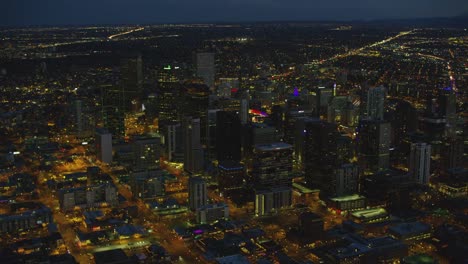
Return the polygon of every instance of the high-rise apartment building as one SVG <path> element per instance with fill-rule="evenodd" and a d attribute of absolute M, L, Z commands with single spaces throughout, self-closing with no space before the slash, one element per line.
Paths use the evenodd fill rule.
<path fill-rule="evenodd" d="M 424 143 L 412 143 L 411 146 L 409 164 L 409 172 L 412 177 L 416 181 L 421 184 L 429 184 L 430 171 L 431 149 L 431 145 Z"/>
<path fill-rule="evenodd" d="M 96 154 L 97 160 L 101 161 L 101 162 L 110 164 L 112 161 L 112 134 L 110 134 L 107 130 L 103 129 L 98 129 L 96 132 L 95 143 L 96 141 Z"/>
<path fill-rule="evenodd" d="M 200 177 L 193 177 L 189 178 L 188 186 L 189 200 L 189 207 L 190 209 L 195 211 L 202 207 L 207 205 L 207 188 L 206 181 Z"/>
<path fill-rule="evenodd" d="M 191 174 L 195 174 L 201 172 L 203 169 L 203 161 L 204 163 L 203 151 L 200 139 L 200 119 L 194 119 L 190 117 L 185 117 L 183 121 L 182 126 L 184 145 L 184 170 Z"/>

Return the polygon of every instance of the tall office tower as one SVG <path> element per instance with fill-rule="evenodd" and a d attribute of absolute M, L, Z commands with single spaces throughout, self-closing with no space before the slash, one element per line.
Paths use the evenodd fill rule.
<path fill-rule="evenodd" d="M 133 56 L 123 59 L 121 63 L 121 87 L 123 94 L 124 111 L 128 111 L 134 109 L 136 105 L 136 101 L 141 98 L 143 85 L 143 75 L 142 58 L 140 54 L 136 55 L 138 56 Z"/>
<path fill-rule="evenodd" d="M 349 105 L 347 104 L 352 103 L 349 100 L 349 96 L 336 96 L 331 98 L 328 102 L 327 107 L 327 121 L 331 123 L 333 123 L 342 124 L 342 120 L 344 120 L 343 116 L 345 111 L 343 110 Z"/>
<path fill-rule="evenodd" d="M 335 94 L 335 89 L 333 88 L 320 87 L 313 89 L 309 94 L 309 103 L 311 107 L 312 110 L 313 108 L 314 115 L 315 117 L 319 117 L 322 115 L 326 115 L 328 111 L 327 108 L 328 104 L 330 100 Z"/>
<path fill-rule="evenodd" d="M 275 143 L 256 145 L 254 149 L 251 173 L 253 182 L 252 182 L 256 188 L 263 189 L 286 186 L 287 187 L 291 187 L 292 183 L 292 178 L 291 174 L 292 168 L 292 154 L 293 150 L 292 145 L 280 142 Z"/>
<path fill-rule="evenodd" d="M 296 125 L 297 120 L 302 119 L 300 118 L 311 117 L 312 115 L 312 111 L 308 110 L 294 109 L 296 110 L 291 110 L 286 112 L 285 114 L 284 127 L 284 142 L 288 143 L 289 144 L 293 144 L 294 142 L 294 137 Z"/>
<path fill-rule="evenodd" d="M 416 132 L 418 123 L 418 118 L 416 109 L 409 102 L 402 100 L 396 99 L 388 100 L 388 110 L 385 114 L 385 119 L 391 123 L 392 128 L 391 141 L 393 146 L 397 147 L 400 146 L 406 136 L 410 133 Z M 408 158 L 406 154 L 405 159 Z"/>
<path fill-rule="evenodd" d="M 368 93 L 367 91 L 366 110 L 366 115 L 369 119 L 376 120 L 383 120 L 384 118 L 384 105 L 386 93 L 386 91 L 385 87 L 381 86 L 373 88 L 369 88 Z"/>
<path fill-rule="evenodd" d="M 241 161 L 241 126 L 239 117 L 237 113 L 224 111 L 217 112 L 216 137 L 216 146 L 217 160 L 219 161 L 226 160 Z"/>
<path fill-rule="evenodd" d="M 197 53 L 196 56 L 196 68 L 197 76 L 203 79 L 205 84 L 210 88 L 214 87 L 215 79 L 215 54 L 213 53 L 204 52 L 202 53 Z"/>
<path fill-rule="evenodd" d="M 460 138 L 455 139 L 450 139 L 443 143 L 441 151 L 441 160 L 442 164 L 441 168 L 445 171 L 456 168 L 463 168 L 466 164 L 464 154 L 464 141 Z"/>
<path fill-rule="evenodd" d="M 220 78 L 219 81 L 220 83 L 218 87 L 217 92 L 218 97 L 225 98 L 230 98 L 232 90 L 240 89 L 239 88 L 239 79 L 237 78 Z"/>
<path fill-rule="evenodd" d="M 112 135 L 117 138 L 125 136 L 125 132 L 124 111 L 123 94 L 122 90 L 111 87 L 101 87 L 101 115 L 103 126 L 107 128 Z"/>
<path fill-rule="evenodd" d="M 76 133 L 77 137 L 82 137 L 85 129 L 85 124 L 86 120 L 84 120 L 84 106 L 83 101 L 79 99 L 72 100 L 70 112 L 72 122 L 71 127 L 72 125 L 72 130 Z"/>
<path fill-rule="evenodd" d="M 160 127 L 164 127 L 168 123 L 174 122 L 180 119 L 178 115 L 180 109 L 177 108 L 180 104 L 181 83 L 180 85 L 179 74 L 180 68 L 176 69 L 176 67 L 166 66 L 158 72 L 157 98 L 156 103 L 156 107 L 158 114 L 158 122 Z"/>
<path fill-rule="evenodd" d="M 203 169 L 203 165 L 204 159 L 202 146 L 200 140 L 200 119 L 194 119 L 190 117 L 184 117 L 182 125 L 182 131 L 184 143 L 184 170 L 191 174 L 195 174 L 201 172 Z"/>
<path fill-rule="evenodd" d="M 240 112 L 239 110 L 240 120 L 242 125 L 247 124 L 247 123 L 249 120 L 249 103 L 247 99 L 241 99 L 240 102 Z"/>
<path fill-rule="evenodd" d="M 359 167 L 357 164 L 347 163 L 349 164 L 344 164 L 334 169 L 336 179 L 335 186 L 335 196 L 341 196 L 354 194 L 358 193 L 359 189 Z"/>
<path fill-rule="evenodd" d="M 98 160 L 104 163 L 106 163 L 110 164 L 112 161 L 112 134 L 107 131 L 108 130 L 102 129 L 97 129 L 95 137 L 96 147 L 96 155 Z"/>
<path fill-rule="evenodd" d="M 391 128 L 390 123 L 382 121 L 368 120 L 361 120 L 358 126 L 357 136 L 356 139 L 358 143 L 359 162 L 364 173 L 375 172 L 388 169 L 390 160 L 389 152 Z"/>
<path fill-rule="evenodd" d="M 437 100 L 437 111 L 440 116 L 445 116 L 445 117 L 456 114 L 456 94 L 450 87 L 443 89 L 439 90 L 439 92 Z"/>
<path fill-rule="evenodd" d="M 151 170 L 160 168 L 160 163 L 161 141 L 159 135 L 150 135 L 146 137 L 137 138 L 133 143 L 134 163 L 134 170 L 138 171 L 141 170 Z"/>
<path fill-rule="evenodd" d="M 450 87 L 440 90 L 437 100 L 438 106 L 438 115 L 445 118 L 446 122 L 444 136 L 448 138 L 452 138 L 452 139 L 456 137 L 456 129 L 457 131 L 456 122 L 457 117 L 456 114 L 456 94 Z"/>
<path fill-rule="evenodd" d="M 192 177 L 190 178 L 189 179 L 188 185 L 189 199 L 189 208 L 194 211 L 206 205 L 207 203 L 207 186 L 205 180 L 200 177 Z"/>
<path fill-rule="evenodd" d="M 222 98 L 216 101 L 217 107 L 223 110 L 224 111 L 239 112 L 241 108 L 241 100 L 236 98 L 232 98 L 228 99 L 226 98 Z"/>
<path fill-rule="evenodd" d="M 338 138 L 336 138 L 336 159 L 335 166 L 338 166 L 344 164 L 349 163 L 353 161 L 356 155 L 356 142 L 350 137 L 345 134 L 338 134 L 338 133 L 334 135 Z"/>
<path fill-rule="evenodd" d="M 292 146 L 282 142 L 277 143 L 256 145 L 254 149 L 251 172 L 252 180 L 251 184 L 255 187 L 255 214 L 258 216 L 272 214 L 283 208 L 291 206 L 292 200 L 292 177 L 291 173 L 292 169 Z"/>
<path fill-rule="evenodd" d="M 409 163 L 409 173 L 418 183 L 423 184 L 428 184 L 430 175 L 431 146 L 431 145 L 424 143 L 411 143 L 411 149 Z"/>
<path fill-rule="evenodd" d="M 218 176 L 217 180 L 219 189 L 222 191 L 232 189 L 237 189 L 242 187 L 244 183 L 245 177 L 245 169 L 243 165 L 236 161 L 228 160 L 220 161 L 218 165 Z"/>
<path fill-rule="evenodd" d="M 304 169 L 307 185 L 321 190 L 321 194 L 326 195 L 332 195 L 334 186 L 333 168 L 339 165 L 344 161 L 339 161 L 337 153 L 338 152 L 337 143 L 340 136 L 338 132 L 336 124 L 329 123 L 315 118 L 311 118 L 298 121 L 296 136 L 296 156 L 299 163 Z"/>
<path fill-rule="evenodd" d="M 242 154 L 244 158 L 251 157 L 255 145 L 262 144 L 269 144 L 277 142 L 280 140 L 280 136 L 275 127 L 268 125 L 264 123 L 251 123 L 247 124 L 243 127 L 242 136 Z"/>
<path fill-rule="evenodd" d="M 359 113 L 359 109 L 351 102 L 347 102 L 349 103 L 343 108 L 343 112 L 341 114 L 341 119 L 340 121 L 342 125 L 350 127 L 354 127 L 357 126 Z"/>
<path fill-rule="evenodd" d="M 208 152 L 206 153 L 209 160 L 214 160 L 217 158 L 216 151 L 216 142 L 217 136 L 216 138 L 217 128 L 217 113 L 222 110 L 218 109 L 210 109 L 207 114 L 206 121 L 205 131 L 206 139 L 205 146 L 206 144 L 205 150 Z"/>
<path fill-rule="evenodd" d="M 201 128 L 204 128 L 207 126 L 207 115 L 209 107 L 209 96 L 210 92 L 207 86 L 202 84 L 192 83 L 183 83 L 183 92 L 184 96 L 183 99 L 182 116 L 190 116 L 194 118 L 199 118 L 201 123 Z M 207 144 L 206 129 L 201 129 L 201 140 L 202 144 Z"/>
<path fill-rule="evenodd" d="M 183 147 L 182 127 L 180 123 L 174 123 L 168 124 L 165 128 L 165 132 L 164 143 L 166 151 L 166 157 L 168 161 L 175 162 L 179 162 L 183 161 L 184 152 Z"/>

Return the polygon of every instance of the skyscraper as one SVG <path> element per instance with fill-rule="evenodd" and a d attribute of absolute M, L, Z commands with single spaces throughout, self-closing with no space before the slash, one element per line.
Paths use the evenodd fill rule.
<path fill-rule="evenodd" d="M 216 152 L 217 122 L 217 113 L 222 110 L 218 109 L 209 109 L 206 118 L 206 122 L 205 131 L 206 139 L 205 143 L 206 147 L 205 149 L 207 152 L 207 157 L 211 160 L 215 160 L 217 157 Z"/>
<path fill-rule="evenodd" d="M 254 154 L 251 173 L 252 177 L 252 181 L 255 191 L 255 215 L 260 216 L 274 213 L 283 208 L 291 206 L 292 200 L 292 191 L 291 187 L 292 183 L 292 146 L 285 143 L 279 142 L 277 143 L 256 145 L 254 149 Z"/>
<path fill-rule="evenodd" d="M 247 124 L 247 123 L 249 119 L 249 103 L 247 99 L 241 99 L 240 102 L 240 120 L 242 125 Z"/>
<path fill-rule="evenodd" d="M 356 164 L 347 163 L 349 164 L 344 164 L 335 169 L 335 175 L 336 179 L 335 186 L 335 196 L 341 196 L 348 195 L 357 193 L 359 188 L 359 166 Z"/>
<path fill-rule="evenodd" d="M 409 163 L 409 172 L 412 177 L 416 181 L 421 184 L 426 184 L 429 182 L 430 172 L 431 147 L 431 145 L 424 143 L 411 143 L 411 149 Z"/>
<path fill-rule="evenodd" d="M 196 68 L 197 76 L 203 79 L 206 85 L 211 88 L 214 87 L 215 77 L 215 54 L 213 53 L 204 52 L 200 53 L 196 53 Z"/>
<path fill-rule="evenodd" d="M 189 178 L 188 188 L 189 196 L 189 208 L 194 211 L 206 205 L 207 203 L 207 188 L 205 180 L 204 180 L 200 177 L 193 177 Z"/>
<path fill-rule="evenodd" d="M 173 162 L 176 161 L 178 162 L 183 161 L 184 152 L 183 149 L 183 145 L 182 128 L 180 123 L 173 123 L 166 125 L 164 129 L 165 131 L 164 142 L 166 153 L 166 159 Z"/>
<path fill-rule="evenodd" d="M 112 134 L 110 134 L 107 130 L 103 129 L 98 129 L 96 132 L 96 136 L 95 140 L 96 144 L 96 154 L 97 160 L 98 160 L 104 163 L 108 163 L 108 164 L 112 162 Z"/>
<path fill-rule="evenodd" d="M 254 154 L 251 174 L 253 178 L 253 183 L 256 188 L 268 188 L 285 186 L 290 187 L 292 184 L 292 178 L 291 174 L 292 168 L 292 154 L 293 150 L 291 145 L 280 142 L 275 143 L 256 145 L 254 149 Z"/>
<path fill-rule="evenodd" d="M 225 161 L 220 161 L 218 165 L 218 176 L 217 180 L 219 188 L 222 191 L 229 189 L 236 189 L 242 187 L 245 179 L 245 169 L 243 165 L 237 162 L 230 160 Z"/>
<path fill-rule="evenodd" d="M 217 115 L 216 133 L 216 146 L 217 160 L 219 161 L 226 160 L 241 161 L 241 126 L 239 117 L 237 113 L 233 112 L 222 111 L 218 111 L 216 115 Z"/>
<path fill-rule="evenodd" d="M 136 56 L 132 56 L 122 60 L 121 69 L 121 83 L 123 94 L 124 111 L 128 111 L 134 108 L 135 101 L 141 97 L 142 93 L 143 77 L 142 62 L 142 58 L 140 54 Z"/>
<path fill-rule="evenodd" d="M 298 120 L 296 125 L 295 150 L 296 158 L 301 166 L 303 166 L 307 185 L 313 188 L 319 188 L 322 194 L 333 195 L 334 191 L 333 179 L 333 168 L 342 163 L 338 159 L 338 140 L 340 136 L 338 132 L 336 124 L 326 122 L 317 118 L 307 118 Z"/>
<path fill-rule="evenodd" d="M 123 95 L 123 91 L 114 87 L 109 86 L 105 87 L 101 86 L 101 114 L 103 126 L 107 128 L 112 135 L 117 138 L 125 136 L 124 108 Z"/>
<path fill-rule="evenodd" d="M 365 173 L 370 172 L 376 172 L 380 170 L 389 169 L 390 155 L 389 147 L 391 138 L 390 139 L 391 128 L 390 123 L 382 121 L 368 120 L 361 120 L 358 126 L 357 137 L 359 157 L 359 162 Z"/>
<path fill-rule="evenodd" d="M 147 170 L 158 169 L 160 164 L 160 154 L 161 150 L 160 141 L 160 136 L 148 136 L 148 137 L 136 139 L 133 143 L 134 163 L 135 167 L 133 168 L 136 170 Z"/>
<path fill-rule="evenodd" d="M 367 91 L 366 112 L 366 114 L 369 119 L 376 120 L 383 120 L 384 118 L 384 104 L 386 93 L 386 89 L 382 86 L 378 86 L 380 87 L 371 88 Z"/>
<path fill-rule="evenodd" d="M 203 151 L 200 139 L 200 119 L 194 119 L 191 117 L 185 117 L 182 125 L 184 145 L 184 170 L 191 174 L 195 174 L 201 172 L 203 168 L 203 163 L 204 159 L 203 155 Z"/>

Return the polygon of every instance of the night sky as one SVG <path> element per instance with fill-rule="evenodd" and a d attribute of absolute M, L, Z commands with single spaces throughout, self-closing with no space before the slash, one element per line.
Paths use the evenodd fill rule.
<path fill-rule="evenodd" d="M 319 0 L 177 0 L 1 0 L 0 5 L 0 25 L 6 26 L 37 25 L 68 25 L 91 24 L 125 24 L 148 23 L 206 22 L 263 21 L 306 20 L 363 20 L 399 18 L 448 17 L 466 14 L 468 10 L 468 0 Z"/>

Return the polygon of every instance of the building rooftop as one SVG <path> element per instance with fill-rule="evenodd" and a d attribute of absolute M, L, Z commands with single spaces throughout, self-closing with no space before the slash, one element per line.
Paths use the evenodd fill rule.
<path fill-rule="evenodd" d="M 236 161 L 228 160 L 224 160 L 226 161 L 220 161 L 218 166 L 220 169 L 227 170 L 243 170 L 244 168 L 244 166 L 238 162 Z"/>
<path fill-rule="evenodd" d="M 355 201 L 353 200 L 365 199 L 365 197 L 358 194 L 354 194 L 352 195 L 342 196 L 338 197 L 330 198 L 331 201 L 338 202 Z"/>
<path fill-rule="evenodd" d="M 364 218 L 364 219 L 377 217 L 383 215 L 387 215 L 387 211 L 383 208 L 371 208 L 373 209 L 368 209 L 356 211 L 352 213 L 352 216 L 359 218 Z"/>
<path fill-rule="evenodd" d="M 279 150 L 292 149 L 292 145 L 286 143 L 280 142 L 276 142 L 278 143 L 263 144 L 259 144 L 255 145 L 255 149 L 261 151 L 270 151 Z"/>
<path fill-rule="evenodd" d="M 300 193 L 305 194 L 312 193 L 316 193 L 320 191 L 319 189 L 312 189 L 308 188 L 305 186 L 299 183 L 293 182 L 292 185 L 293 188 L 298 190 Z"/>
<path fill-rule="evenodd" d="M 410 223 L 403 223 L 389 227 L 388 230 L 392 233 L 401 236 L 406 236 L 408 235 L 422 233 L 427 232 L 431 230 L 431 226 L 428 224 L 420 222 L 414 222 Z"/>

